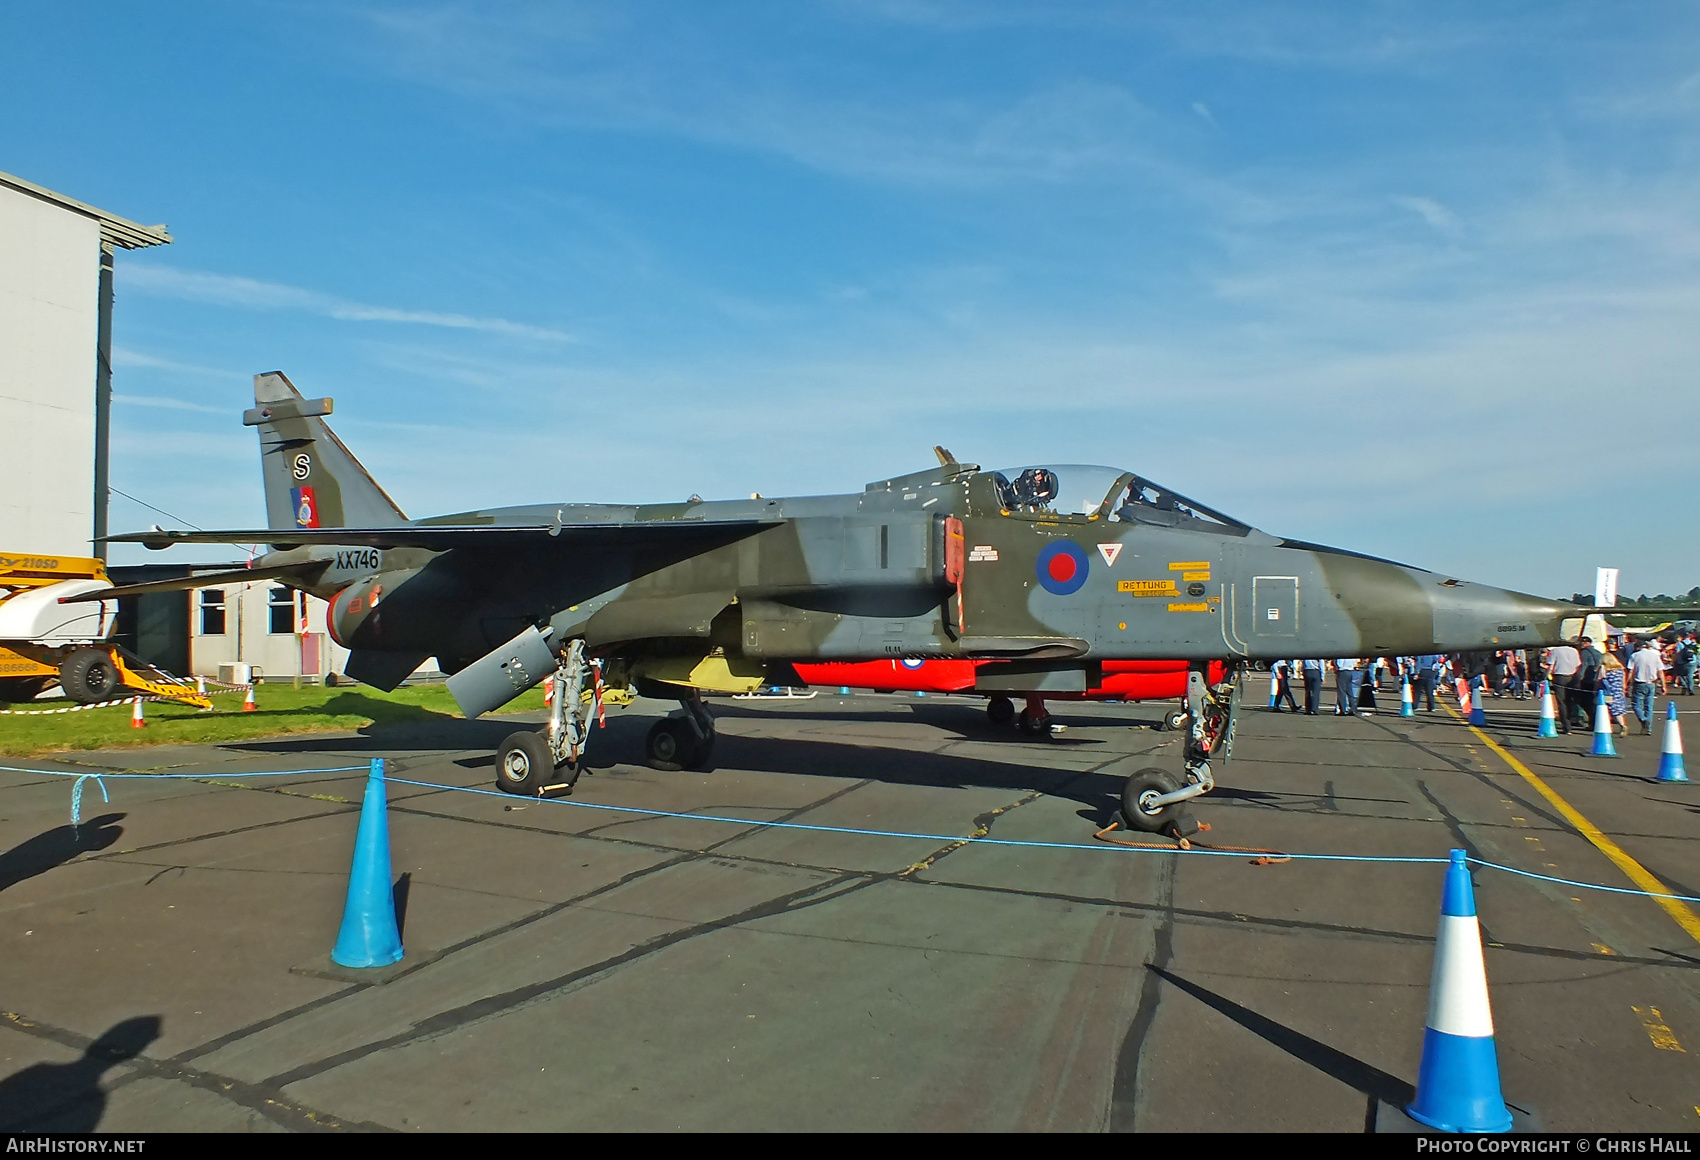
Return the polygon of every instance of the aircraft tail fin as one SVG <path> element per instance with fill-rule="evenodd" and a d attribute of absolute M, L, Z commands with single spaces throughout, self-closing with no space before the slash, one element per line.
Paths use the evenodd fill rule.
<path fill-rule="evenodd" d="M 268 526 L 273 529 L 354 527 L 379 528 L 406 523 L 406 516 L 321 418 L 333 411 L 331 398 L 305 399 L 282 372 L 268 372 L 254 376 L 255 408 L 244 412 L 243 424 L 258 427 Z"/>

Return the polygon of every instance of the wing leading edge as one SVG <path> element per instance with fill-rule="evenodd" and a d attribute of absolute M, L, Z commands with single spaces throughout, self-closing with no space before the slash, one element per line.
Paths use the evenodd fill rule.
<path fill-rule="evenodd" d="M 781 520 L 743 519 L 739 520 L 664 520 L 611 524 L 552 524 L 525 526 L 431 526 L 409 525 L 385 528 L 264 529 L 206 532 L 155 530 L 104 537 L 107 543 L 139 543 L 155 551 L 177 544 L 267 544 L 280 549 L 304 546 L 356 546 L 380 548 L 418 548 L 437 551 L 475 547 L 495 548 L 569 546 L 577 548 L 643 546 L 699 536 L 717 538 L 739 538 L 779 524 Z"/>

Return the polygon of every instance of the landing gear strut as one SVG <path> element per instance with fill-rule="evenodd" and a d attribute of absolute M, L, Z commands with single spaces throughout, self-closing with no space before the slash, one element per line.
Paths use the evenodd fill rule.
<path fill-rule="evenodd" d="M 646 741 L 646 755 L 648 763 L 657 770 L 674 771 L 685 769 L 700 770 L 708 766 L 716 734 L 713 718 L 697 692 L 692 689 L 688 696 L 681 697 L 682 715 L 673 715 L 659 721 L 651 728 Z"/>
<path fill-rule="evenodd" d="M 497 786 L 504 791 L 529 796 L 547 796 L 569 792 L 582 771 L 582 756 L 587 743 L 590 723 L 600 713 L 601 685 L 595 662 L 586 658 L 583 638 L 574 639 L 560 660 L 555 674 L 549 721 L 542 732 L 517 732 L 504 739 L 496 754 Z"/>
<path fill-rule="evenodd" d="M 1238 699 L 1238 670 L 1229 670 L 1222 683 L 1212 687 L 1207 684 L 1208 664 L 1196 661 L 1189 670 L 1184 727 L 1186 735 L 1183 752 L 1183 776 L 1179 785 L 1168 772 L 1156 768 L 1139 770 L 1124 785 L 1122 815 L 1129 826 L 1147 832 L 1160 832 L 1174 824 L 1182 803 L 1213 790 L 1215 784 L 1209 760 L 1217 755 L 1225 762 L 1231 755 Z"/>
<path fill-rule="evenodd" d="M 1028 696 L 1026 700 L 1026 706 L 1017 717 L 1017 723 L 1022 732 L 1035 737 L 1048 738 L 1052 736 L 1053 720 L 1042 697 Z"/>

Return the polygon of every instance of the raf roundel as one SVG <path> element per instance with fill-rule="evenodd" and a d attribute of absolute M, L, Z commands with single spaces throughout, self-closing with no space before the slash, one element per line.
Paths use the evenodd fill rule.
<path fill-rule="evenodd" d="M 1088 554 L 1078 545 L 1068 540 L 1054 541 L 1042 549 L 1037 558 L 1036 571 L 1040 586 L 1054 595 L 1065 596 L 1073 594 L 1085 584 L 1090 568 Z"/>

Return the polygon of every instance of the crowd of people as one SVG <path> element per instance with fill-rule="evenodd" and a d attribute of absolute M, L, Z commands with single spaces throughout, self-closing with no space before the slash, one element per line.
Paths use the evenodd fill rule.
<path fill-rule="evenodd" d="M 1539 650 L 1503 650 L 1488 652 L 1396 657 L 1284 660 L 1273 664 L 1272 710 L 1319 715 L 1330 676 L 1336 693 L 1332 713 L 1351 715 L 1376 708 L 1375 693 L 1386 690 L 1402 697 L 1402 687 L 1408 680 L 1415 709 L 1432 713 L 1436 710 L 1436 694 L 1463 686 L 1470 697 L 1527 699 L 1538 694 L 1544 681 L 1553 695 L 1557 725 L 1562 732 L 1590 729 L 1602 689 L 1613 729 L 1626 735 L 1631 716 L 1646 734 L 1653 731 L 1654 700 L 1661 694 L 1695 695 L 1696 668 L 1700 668 L 1700 636 L 1691 630 L 1636 639 L 1629 632 L 1598 642 L 1583 636 L 1578 645 Z M 1304 692 L 1303 709 L 1295 698 L 1295 678 Z"/>

